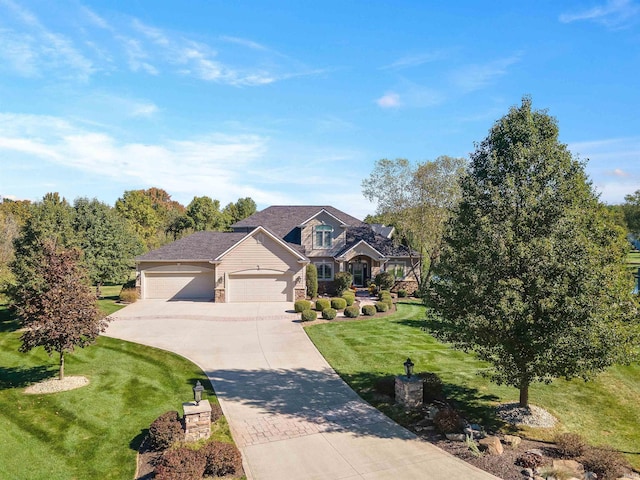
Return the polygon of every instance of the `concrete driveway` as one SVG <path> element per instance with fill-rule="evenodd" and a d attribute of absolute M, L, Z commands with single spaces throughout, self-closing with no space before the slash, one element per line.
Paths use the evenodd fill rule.
<path fill-rule="evenodd" d="M 115 313 L 106 335 L 168 350 L 187 357 L 203 369 L 211 381 L 231 428 L 232 434 L 243 455 L 247 478 L 256 480 L 417 479 L 449 480 L 454 479 L 496 479 L 424 441 L 389 419 L 358 397 L 330 367 L 305 334 L 291 303 L 217 304 L 206 302 L 172 302 L 143 300 Z M 192 392 L 185 391 L 185 402 Z"/>

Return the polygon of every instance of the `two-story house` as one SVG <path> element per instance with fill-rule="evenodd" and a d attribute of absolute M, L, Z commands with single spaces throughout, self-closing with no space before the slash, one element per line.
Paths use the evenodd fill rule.
<path fill-rule="evenodd" d="M 186 299 L 202 299 L 226 302 L 292 301 L 306 296 L 306 264 L 313 263 L 317 266 L 320 292 L 332 292 L 335 273 L 343 271 L 351 272 L 355 286 L 365 286 L 381 271 L 392 271 L 401 286 L 411 292 L 417 287 L 411 267 L 417 260 L 405 247 L 398 245 L 358 219 L 330 206 L 271 206 L 233 225 L 233 232 L 198 232 L 148 253 L 137 258 L 138 284 L 141 298 Z"/>

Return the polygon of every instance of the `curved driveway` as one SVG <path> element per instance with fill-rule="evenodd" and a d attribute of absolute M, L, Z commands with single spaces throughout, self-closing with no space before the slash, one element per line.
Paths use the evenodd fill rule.
<path fill-rule="evenodd" d="M 145 300 L 131 305 L 115 313 L 105 335 L 168 350 L 190 359 L 202 368 L 210 380 L 230 425 L 232 434 L 243 455 L 247 478 L 257 480 L 416 479 L 453 480 L 497 479 L 419 439 L 415 435 L 389 419 L 365 402 L 342 381 L 319 353 L 296 320 L 299 315 L 291 313 L 293 304 L 218 304 L 207 302 L 173 302 Z"/>

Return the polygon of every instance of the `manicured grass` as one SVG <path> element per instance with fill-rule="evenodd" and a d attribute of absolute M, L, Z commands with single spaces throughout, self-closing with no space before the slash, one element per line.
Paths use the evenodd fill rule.
<path fill-rule="evenodd" d="M 209 387 L 208 379 L 199 368 L 182 357 L 159 350 L 101 336 L 96 344 L 66 356 L 65 375 L 83 375 L 89 378 L 90 384 L 80 389 L 48 395 L 27 395 L 23 393 L 26 386 L 57 374 L 57 357 L 49 358 L 40 347 L 27 354 L 18 353 L 19 339 L 18 325 L 4 306 L 0 304 L 0 470 L 2 478 L 95 479 L 119 479 L 134 478 L 136 451 L 151 421 L 167 410 L 181 410 L 182 403 L 191 399 L 193 385 L 197 379 Z M 229 436 L 225 426 L 216 434 L 223 438 Z M 215 401 L 213 393 L 208 390 L 208 399 Z"/>
<path fill-rule="evenodd" d="M 126 306 L 114 303 L 119 299 L 120 292 L 122 288 L 122 285 L 118 284 L 113 285 L 109 284 L 102 287 L 101 290 L 101 296 L 98 302 L 99 308 L 106 314 L 104 315 L 109 315 L 120 309 Z"/>
<path fill-rule="evenodd" d="M 423 330 L 424 307 L 416 304 L 399 304 L 397 312 L 391 316 L 363 321 L 320 324 L 306 327 L 307 333 L 323 355 L 334 368 L 364 399 L 377 406 L 386 413 L 397 418 L 402 415 L 402 411 L 381 403 L 372 388 L 376 380 L 386 376 L 403 373 L 403 363 L 409 356 L 415 364 L 415 372 L 435 372 L 442 378 L 447 397 L 455 400 L 457 405 L 470 419 L 491 425 L 492 406 L 498 403 L 518 401 L 518 391 L 514 388 L 496 385 L 479 375 L 488 366 L 473 356 L 453 349 L 439 342 Z M 594 382 L 556 380 L 551 385 L 537 384 L 530 389 L 530 402 L 548 410 L 560 419 L 561 425 L 554 429 L 532 429 L 525 432 L 528 437 L 550 440 L 558 432 L 567 431 L 579 433 L 595 444 L 608 444 L 624 452 L 629 452 L 628 457 L 636 468 L 640 467 L 640 364 L 626 367 L 617 366 L 602 374 Z"/>

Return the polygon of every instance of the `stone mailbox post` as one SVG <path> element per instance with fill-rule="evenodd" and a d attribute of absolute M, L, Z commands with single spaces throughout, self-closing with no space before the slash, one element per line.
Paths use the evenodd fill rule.
<path fill-rule="evenodd" d="M 207 439 L 211 434 L 211 406 L 209 400 L 201 400 L 198 405 L 194 402 L 189 402 L 183 403 L 185 434 L 185 442 L 193 442 L 202 439 Z"/>

